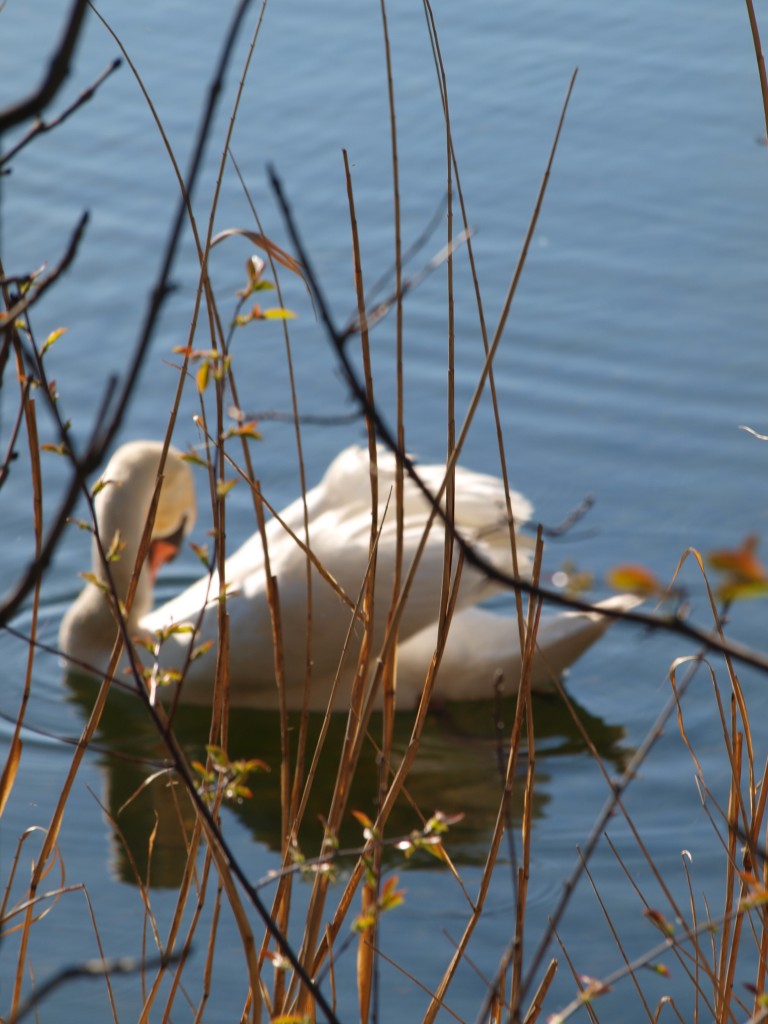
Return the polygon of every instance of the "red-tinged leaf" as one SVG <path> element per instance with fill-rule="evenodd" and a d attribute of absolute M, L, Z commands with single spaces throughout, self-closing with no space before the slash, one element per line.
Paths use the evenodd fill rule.
<path fill-rule="evenodd" d="M 235 229 L 222 230 L 212 239 L 211 246 L 217 245 L 228 237 L 241 236 L 246 238 L 261 249 L 267 252 L 271 258 L 293 272 L 303 277 L 301 264 L 265 236 L 247 229 Z"/>
<path fill-rule="evenodd" d="M 582 1002 L 587 1002 L 593 998 L 600 996 L 612 990 L 610 985 L 597 978 L 592 977 L 588 975 L 580 975 L 579 979 L 584 988 L 580 998 Z"/>
<path fill-rule="evenodd" d="M 763 889 L 764 887 L 762 882 L 753 872 L 745 870 L 739 870 L 738 874 L 744 884 L 750 888 L 755 889 Z"/>
<path fill-rule="evenodd" d="M 196 349 L 186 346 L 176 346 L 171 350 L 176 354 L 181 354 L 195 361 L 202 359 L 215 362 L 222 358 L 222 354 L 216 349 Z"/>
<path fill-rule="evenodd" d="M 669 922 L 658 910 L 647 908 L 643 910 L 644 916 L 668 937 L 674 936 L 674 925 Z"/>
<path fill-rule="evenodd" d="M 214 641 L 211 639 L 203 642 L 193 648 L 190 657 L 190 662 L 197 660 L 208 652 L 214 646 Z"/>
<path fill-rule="evenodd" d="M 260 305 L 256 304 L 252 308 L 249 315 L 249 319 L 264 319 L 264 314 Z"/>
<path fill-rule="evenodd" d="M 708 564 L 717 571 L 727 573 L 734 584 L 768 583 L 768 572 L 756 555 L 759 538 L 755 535 L 748 535 L 737 549 L 720 549 L 708 554 L 707 559 Z"/>
<path fill-rule="evenodd" d="M 405 899 L 405 890 L 397 889 L 397 885 L 399 880 L 397 876 L 392 876 L 385 884 L 382 889 L 378 902 L 380 910 L 385 911 L 389 911 L 403 904 Z"/>
<path fill-rule="evenodd" d="M 353 810 L 351 813 L 356 820 L 365 828 L 369 828 L 369 829 L 373 827 L 373 823 L 369 817 L 363 812 Z"/>
<path fill-rule="evenodd" d="M 656 575 L 642 565 L 626 563 L 615 566 L 607 573 L 606 579 L 609 585 L 617 591 L 634 593 L 640 596 L 650 597 L 656 595 L 661 595 L 664 591 L 664 587 Z"/>
<path fill-rule="evenodd" d="M 261 440 L 262 436 L 258 430 L 257 427 L 256 421 L 251 421 L 232 428 L 231 432 L 232 436 L 247 437 L 257 440 Z"/>

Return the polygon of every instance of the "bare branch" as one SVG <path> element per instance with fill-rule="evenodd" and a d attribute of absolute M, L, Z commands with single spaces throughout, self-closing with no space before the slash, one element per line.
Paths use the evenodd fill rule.
<path fill-rule="evenodd" d="M 58 47 L 51 60 L 46 78 L 35 92 L 19 102 L 0 111 L 0 134 L 10 128 L 40 114 L 55 97 L 69 72 L 72 58 L 89 0 L 73 0 L 69 20 Z"/>
<path fill-rule="evenodd" d="M 167 956 L 143 957 L 126 957 L 89 960 L 61 969 L 36 988 L 29 998 L 22 1002 L 8 1020 L 8 1024 L 17 1024 L 53 992 L 67 982 L 78 979 L 96 979 L 115 974 L 133 974 L 163 966 L 168 966 L 179 961 L 188 951 L 181 951 Z"/>
<path fill-rule="evenodd" d="M 0 168 L 14 157 L 36 137 L 49 131 L 63 123 L 78 109 L 91 99 L 98 87 L 122 64 L 119 58 L 113 61 L 97 78 L 93 83 L 84 90 L 71 105 L 50 121 L 37 120 L 24 136 L 16 142 L 7 153 L 0 155 Z"/>
<path fill-rule="evenodd" d="M 75 258 L 81 240 L 89 219 L 89 215 L 86 211 L 77 223 L 65 253 L 57 265 L 28 290 L 26 294 L 5 312 L 0 312 L 0 330 L 7 329 L 21 316 L 25 314 L 40 297 L 61 275 L 69 266 Z"/>

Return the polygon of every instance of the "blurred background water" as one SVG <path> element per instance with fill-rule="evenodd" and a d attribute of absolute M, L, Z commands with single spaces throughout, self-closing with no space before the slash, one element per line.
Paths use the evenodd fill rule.
<path fill-rule="evenodd" d="M 495 366 L 511 481 L 532 499 L 544 523 L 555 524 L 588 493 L 597 503 L 580 529 L 547 549 L 549 571 L 568 558 L 593 573 L 600 596 L 606 570 L 618 562 L 640 561 L 668 580 L 685 550 L 737 546 L 748 533 L 765 534 L 768 447 L 737 428 L 741 423 L 768 433 L 765 397 L 768 205 L 768 162 L 755 58 L 745 9 L 711 0 L 617 4 L 486 0 L 471 6 L 443 0 L 435 12 L 447 82 L 453 135 L 488 322 L 495 325 L 522 244 L 571 74 L 579 71 L 541 218 Z M 24 149 L 0 184 L 0 251 L 7 274 L 58 260 L 83 209 L 92 216 L 76 261 L 33 314 L 38 338 L 63 325 L 70 329 L 47 357 L 78 439 L 89 436 L 108 375 L 124 372 L 156 274 L 178 190 L 164 145 L 130 70 L 125 64 L 67 124 Z M 394 235 L 387 83 L 380 6 L 342 0 L 329 6 L 288 0 L 267 4 L 231 145 L 267 234 L 284 247 L 289 243 L 264 171 L 270 162 L 280 175 L 317 270 L 340 321 L 355 309 L 342 149 L 350 156 L 366 281 L 372 282 L 392 266 Z M 220 6 L 167 1 L 153 6 L 104 3 L 100 9 L 136 65 L 182 168 L 186 167 L 226 19 Z M 60 841 L 69 879 L 86 879 L 108 954 L 136 953 L 143 921 L 140 901 L 92 790 L 114 811 L 138 781 L 112 754 L 128 734 L 154 757 L 151 739 L 125 709 L 102 732 L 103 757 L 90 757 L 80 775 Z M 667 698 L 670 660 L 693 651 L 686 643 L 617 627 L 572 670 L 568 683 L 611 773 L 619 770 Z M 536 706 L 541 739 L 528 941 L 543 925 L 607 791 L 599 771 L 558 706 Z M 445 127 L 422 6 L 393 0 L 387 9 L 393 57 L 405 246 L 420 236 L 446 192 Z M 480 709 L 471 723 L 435 722 L 415 779 L 421 807 L 470 811 L 454 841 L 467 885 L 475 883 L 499 788 L 490 718 Z M 681 886 L 680 849 L 690 849 L 698 889 L 717 884 L 723 865 L 696 793 L 691 759 L 671 727 L 631 792 L 627 803 L 658 864 Z M 63 691 L 57 660 L 41 656 L 36 665 L 22 775 L 2 821 L 5 865 L 23 829 L 46 823 L 71 751 L 57 740 L 79 733 L 85 696 Z M 446 438 L 446 283 L 437 272 L 405 304 L 406 436 L 409 449 L 426 459 L 441 458 Z M 173 346 L 187 343 L 198 271 L 188 232 L 173 271 L 174 283 L 120 439 L 163 436 L 177 379 Z M 407 872 L 408 903 L 384 928 L 417 978 L 434 985 L 468 914 L 465 900 L 437 868 Z M 300 409 L 307 414 L 341 415 L 353 409 L 302 286 L 284 275 Z M 32 6 L 9 0 L 0 15 L 0 104 L 9 103 L 37 84 L 63 14 L 50 0 Z M 290 393 L 281 325 L 260 323 L 237 336 L 233 352 L 242 405 L 251 413 L 290 410 Z M 254 807 L 230 813 L 226 821 L 255 878 L 276 865 L 279 823 L 270 809 L 276 788 L 265 782 Z M 457 410 L 466 408 L 484 359 L 465 252 L 456 255 Z M 36 928 L 33 960 L 38 980 L 73 956 L 97 953 L 84 904 Z M 3 489 L 2 579 L 9 585 L 31 557 L 30 504 L 22 456 Z M 562 926 L 585 974 L 598 975 L 616 967 L 618 953 L 607 929 L 598 927 L 593 894 L 581 887 Z M 293 427 L 265 420 L 255 459 L 268 496 L 278 506 L 299 493 Z M 45 580 L 42 635 L 51 642 L 88 559 L 87 536 L 72 529 Z M 728 783 L 715 704 L 702 675 L 686 708 L 686 723 L 715 793 Z M 656 941 L 609 849 L 601 847 L 594 862 L 604 898 L 621 918 L 629 956 Z M 509 869 L 497 871 L 492 912 L 471 946 L 473 959 L 490 975 L 513 928 Z M 119 52 L 103 25 L 91 15 L 57 110 L 72 101 Z M 220 151 L 246 49 L 245 36 L 230 69 L 194 205 L 199 225 L 207 224 Z M 308 479 L 313 484 L 339 448 L 363 437 L 357 422 L 303 430 Z M 212 273 L 222 310 L 233 309 L 249 246 L 234 239 L 213 252 Z M 389 417 L 394 415 L 394 320 L 389 318 L 373 334 L 377 394 Z M 256 227 L 232 165 L 224 175 L 215 228 Z M 25 664 L 24 647 L 5 635 L 0 711 L 15 719 Z M 469 435 L 464 464 L 493 473 L 498 467 L 491 414 L 485 405 Z M 55 1019 L 74 1022 L 106 1010 L 103 991 L 75 984 L 57 999 Z M 233 741 L 252 756 L 275 750 L 274 722 L 254 714 L 242 718 Z M 383 1019 L 417 1015 L 425 995 L 389 970 Z M 732 634 L 758 647 L 765 644 L 765 603 L 752 602 L 733 609 Z M 239 1012 L 243 996 L 237 956 L 226 966 L 215 1019 Z M 471 1020 L 485 988 L 469 970 L 450 992 L 449 1006 Z M 229 533 L 233 545 L 254 529 L 248 495 L 236 487 L 230 498 Z M 636 880 L 656 894 L 648 868 L 620 822 L 610 828 Z M 182 447 L 197 442 L 195 393 L 188 388 L 174 440 Z M 191 554 L 163 576 L 164 597 L 197 574 Z M 695 619 L 708 624 L 703 588 L 693 569 L 683 570 Z M 743 674 L 755 722 L 766 711 L 765 679 Z M 0 435 L 9 437 L 16 400 L 7 379 L 0 398 Z M 119 1006 L 129 1020 L 139 1004 L 132 981 L 117 982 Z M 626 984 L 611 1006 L 612 1020 L 637 1019 Z M 48 455 L 43 463 L 51 495 L 65 477 L 61 461 Z M 574 985 L 562 970 L 552 993 L 552 1009 L 568 1001 Z M 648 982 L 652 1001 L 668 990 L 687 1006 L 675 978 Z M 180 854 L 171 845 L 157 861 L 171 885 Z M 445 242 L 442 225 L 415 261 L 416 266 Z M 5 993 L 14 959 L 10 937 L 0 979 Z M 51 423 L 41 415 L 41 441 L 56 440 Z M 136 811 L 139 831 L 160 808 Z M 356 1012 L 349 994 L 340 1006 L 344 1020 Z M 172 906 L 172 894 L 158 889 L 157 907 Z"/>

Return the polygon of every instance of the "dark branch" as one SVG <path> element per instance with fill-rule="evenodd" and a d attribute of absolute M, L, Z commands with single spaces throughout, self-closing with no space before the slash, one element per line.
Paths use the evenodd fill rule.
<path fill-rule="evenodd" d="M 0 134 L 10 128 L 40 114 L 55 97 L 69 73 L 72 58 L 89 0 L 73 0 L 69 21 L 63 34 L 58 48 L 51 59 L 46 77 L 37 90 L 32 94 L 19 102 L 0 111 Z"/>
<path fill-rule="evenodd" d="M 53 992 L 67 982 L 78 979 L 95 979 L 117 974 L 132 974 L 172 965 L 180 960 L 189 950 L 185 950 L 166 956 L 157 956 L 148 958 L 126 957 L 89 960 L 63 968 L 37 987 L 29 997 L 18 1005 L 16 1012 L 11 1015 L 7 1024 L 16 1024 L 25 1017 Z"/>
<path fill-rule="evenodd" d="M 25 295 L 21 298 L 8 310 L 0 314 L 0 329 L 9 329 L 19 317 L 27 313 L 29 309 L 40 297 L 61 275 L 70 266 L 76 255 L 90 215 L 85 211 L 78 222 L 66 250 L 58 264 L 36 284 L 29 288 Z"/>
<path fill-rule="evenodd" d="M 768 656 L 683 620 L 675 615 L 665 616 L 640 611 L 601 607 L 561 591 L 539 586 L 503 571 L 483 557 L 460 533 L 440 503 L 440 495 L 433 495 L 420 476 L 412 459 L 403 449 L 378 408 L 368 398 L 363 382 L 359 380 L 344 344 L 357 327 L 355 318 L 345 330 L 338 329 L 332 319 L 328 304 L 298 231 L 290 206 L 284 194 L 281 181 L 271 166 L 268 170 L 270 181 L 298 258 L 305 270 L 305 277 L 350 391 L 364 415 L 373 422 L 377 436 L 390 450 L 402 465 L 406 473 L 423 494 L 469 564 L 503 587 L 538 597 L 553 605 L 590 613 L 596 613 L 608 618 L 634 623 L 650 629 L 663 631 L 692 640 L 704 646 L 705 650 L 717 652 L 768 673 Z"/>
<path fill-rule="evenodd" d="M 45 133 L 60 125 L 65 121 L 78 109 L 91 99 L 97 89 L 121 64 L 119 57 L 113 61 L 98 77 L 95 81 L 82 92 L 73 103 L 57 116 L 49 121 L 37 120 L 24 136 L 16 142 L 7 153 L 0 155 L 0 168 L 14 157 L 36 137 Z"/>

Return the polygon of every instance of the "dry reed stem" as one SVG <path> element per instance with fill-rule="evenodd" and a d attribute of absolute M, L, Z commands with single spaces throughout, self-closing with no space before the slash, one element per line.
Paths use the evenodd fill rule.
<path fill-rule="evenodd" d="M 624 963 L 627 974 L 631 980 L 648 1018 L 653 1020 L 653 1013 L 645 997 L 635 971 L 625 950 L 619 934 L 600 893 L 599 888 L 585 861 L 584 866 L 584 873 L 589 882 L 595 897 L 602 912 L 620 956 Z"/>
<path fill-rule="evenodd" d="M 559 1024 L 583 1007 L 593 1024 L 598 1024 L 596 1014 L 590 1002 L 584 1000 L 585 985 L 574 964 L 558 932 L 554 930 L 554 936 L 559 945 L 577 988 L 579 994 L 564 1010 L 554 1016 L 554 1020 Z"/>
<path fill-rule="evenodd" d="M 478 323 L 486 359 L 490 349 L 484 309 L 474 256 L 474 247 L 469 229 L 470 225 L 461 184 L 458 161 L 455 150 L 451 128 L 447 78 L 441 52 L 435 19 L 429 0 L 423 0 L 423 4 L 443 108 L 448 156 L 449 203 L 452 197 L 451 181 L 455 180 L 456 193 L 460 206 L 470 268 L 470 274 L 474 289 L 478 316 Z M 495 425 L 501 475 L 507 499 L 507 514 L 510 527 L 510 541 L 512 546 L 513 572 L 515 576 L 519 575 L 514 527 L 514 518 L 509 492 L 509 483 L 500 411 L 492 361 L 488 368 L 488 385 Z M 520 630 L 520 648 L 525 644 L 522 630 L 523 616 L 522 593 L 518 590 L 514 590 Z M 448 448 L 449 457 L 456 446 L 455 422 L 452 418 L 453 427 Z M 448 239 L 452 240 L 452 230 L 449 226 Z M 449 267 L 452 267 L 452 256 L 449 256 Z M 453 411 L 452 403 L 448 406 Z M 450 206 L 449 215 L 453 212 Z"/>
<path fill-rule="evenodd" d="M 731 737 L 725 734 L 732 775 L 727 814 L 728 834 L 728 893 L 726 907 L 726 920 L 733 920 L 733 926 L 728 932 L 728 944 L 725 931 L 720 949 L 719 975 L 727 980 L 723 990 L 722 1014 L 725 1019 L 731 987 L 744 916 L 734 907 L 735 883 L 734 869 L 736 854 L 736 840 L 739 828 L 739 820 L 743 821 L 745 831 L 751 839 L 751 844 L 755 845 L 757 841 L 756 829 L 758 825 L 755 816 L 755 796 L 757 788 L 754 781 L 754 771 L 753 756 L 746 706 L 739 682 L 729 663 L 728 667 L 734 694 L 731 707 Z M 526 800 L 523 819 L 524 858 L 521 870 L 518 903 L 518 942 L 520 940 L 524 918 L 526 872 L 530 853 L 530 828 L 531 802 L 530 797 L 532 793 L 534 756 L 533 751 L 533 733 L 530 706 L 526 701 L 524 705 L 530 740 L 528 779 L 526 786 Z M 219 654 L 220 660 L 216 675 L 218 692 L 214 704 L 214 714 L 212 720 L 211 734 L 220 736 L 224 742 L 226 738 L 227 687 L 224 663 L 221 659 L 226 652 L 227 620 L 223 611 L 220 626 L 220 635 L 223 639 Z M 287 796 L 285 783 L 283 788 L 284 804 L 284 813 L 291 822 L 291 829 L 295 835 L 306 804 L 306 796 L 312 783 L 312 771 L 306 783 L 301 799 L 298 798 L 303 771 L 297 766 L 291 797 Z M 451 593 L 455 601 L 456 588 L 454 583 L 452 591 L 450 573 L 454 539 L 446 530 L 446 570 L 440 616 L 442 630 L 443 622 L 449 620 L 447 613 L 450 603 Z M 397 160 L 396 137 L 394 114 L 394 99 L 386 24 L 386 12 L 382 1 L 382 13 L 387 51 L 393 146 L 393 164 L 395 183 L 396 207 L 399 203 L 399 192 L 397 184 Z M 454 426 L 452 416 L 452 403 L 449 399 L 448 449 L 449 459 L 453 459 L 446 475 L 446 506 L 450 517 L 452 478 L 451 473 L 458 449 L 453 445 Z M 390 701 L 387 669 L 383 674 L 388 703 L 388 713 L 385 717 L 385 728 L 382 747 L 385 760 L 389 757 L 392 735 L 392 713 L 395 705 Z M 231 881 L 230 867 L 216 843 L 218 836 L 209 837 L 209 846 L 204 873 L 207 873 L 210 863 L 209 857 L 217 853 L 224 867 L 219 869 Z M 449 175 L 450 177 L 451 159 L 455 160 L 448 116 L 447 93 L 444 87 L 443 92 L 445 108 L 447 146 L 449 157 Z M 216 396 L 217 437 L 222 436 L 223 391 L 219 389 Z M 746 769 L 749 776 L 749 799 L 745 803 L 740 784 L 741 774 L 744 768 L 744 758 L 746 746 Z M 526 636 L 526 658 L 532 654 L 535 627 L 529 626 Z M 386 817 L 386 808 L 392 797 L 395 779 L 385 794 L 381 810 L 382 824 Z M 212 337 L 221 336 L 220 325 L 218 331 L 213 328 L 213 322 L 216 318 L 215 305 L 212 298 L 207 307 L 212 323 Z M 279 610 L 276 588 L 272 594 L 276 609 L 276 650 L 279 650 Z M 453 267 L 449 257 L 448 269 L 449 291 L 449 308 L 452 316 L 452 301 Z M 519 946 L 512 961 L 517 985 L 521 982 L 520 960 L 517 955 Z M 395 622 L 391 632 L 391 639 L 385 649 L 389 651 L 391 658 L 395 649 L 397 627 Z M 14 771 L 13 765 L 18 763 L 18 755 L 13 749 L 6 765 L 6 769 L 13 777 Z M 333 931 L 328 927 L 325 940 L 329 958 L 332 954 L 333 944 Z M 399 275 L 401 269 L 399 237 L 399 211 L 396 219 L 398 225 L 396 270 Z M 224 522 L 225 510 L 222 502 L 218 510 L 222 540 L 224 536 Z M 55 849 L 56 834 L 44 846 L 50 856 Z M 765 803 L 765 785 L 757 800 L 757 805 L 762 813 Z M 761 71 L 761 82 L 764 87 L 764 66 L 760 65 L 759 39 L 756 38 L 756 50 Z M 218 552 L 222 571 L 220 578 L 224 585 L 223 568 L 224 544 L 222 543 Z M 210 966 L 210 958 L 216 931 L 215 919 L 212 926 L 208 965 Z M 435 40 L 437 60 L 445 87 L 445 79 L 438 47 Z M 452 192 L 449 188 L 449 239 L 451 234 L 450 221 L 452 214 Z M 369 959 L 365 972 L 367 978 L 366 985 L 370 980 L 370 970 L 374 959 Z M 183 960 L 179 965 L 175 978 L 174 984 L 178 984 L 183 966 Z M 397 338 L 401 339 L 401 305 L 398 299 L 398 308 L 400 319 Z M 744 731 L 744 741 L 737 727 L 737 719 L 742 720 Z M 220 906 L 220 890 L 216 900 L 214 918 L 217 917 Z M 488 362 L 488 375 L 491 389 L 493 388 L 492 373 L 492 365 Z M 42 540 L 42 529 L 38 530 L 36 521 L 36 539 L 39 546 Z M 199 1008 L 198 1017 L 202 1014 L 206 996 L 204 991 Z M 414 741 L 417 746 L 420 730 L 418 724 L 414 730 Z M 286 747 L 283 759 L 286 766 L 284 784 L 287 779 L 287 768 L 288 760 Z M 398 368 L 398 380 L 400 387 L 402 382 L 402 369 L 401 364 Z M 219 452 L 219 466 L 223 474 L 222 448 Z M 299 765 L 303 756 L 303 744 L 299 743 Z M 31 643 L 28 675 L 31 670 L 33 645 Z M 503 465 L 503 449 L 497 420 L 502 463 Z M 204 287 L 208 289 L 207 273 L 203 271 Z M 402 414 L 398 414 L 398 429 L 402 430 Z M 514 551 L 514 530 L 510 523 L 512 547 Z M 358 721 L 356 737 L 362 736 L 362 729 Z M 382 780 L 389 780 L 389 771 L 382 772 Z M 449 347 L 452 346 L 452 329 L 449 325 Z M 309 558 L 307 564 L 308 583 L 311 577 Z M 751 3 L 747 0 L 751 18 L 754 18 Z M 297 411 L 295 390 L 292 383 L 292 394 Z M 361 748 L 355 739 L 355 749 L 359 753 Z M 766 965 L 763 961 L 760 968 L 764 975 Z M 306 717 L 301 722 L 301 728 L 305 729 Z M 367 652 L 364 648 L 361 658 L 367 658 Z M 515 590 L 518 601 L 520 601 L 520 590 Z M 213 223 L 213 212 L 209 221 L 209 229 Z M 765 943 L 765 930 L 763 930 L 761 942 Z M 366 1011 L 370 1001 L 367 997 L 365 1001 Z M 403 502 L 396 502 L 399 511 Z M 371 577 L 367 576 L 366 580 L 369 587 Z M 307 547 L 309 547 L 309 535 L 307 530 Z M 201 892 L 205 892 L 205 881 L 203 883 Z M 299 443 L 299 458 L 301 463 L 300 440 Z M 168 1013 L 173 999 L 169 999 Z M 724 643 L 725 639 L 720 628 L 720 634 Z M 191 884 L 193 872 L 188 875 Z M 305 507 L 305 527 L 307 527 L 306 511 Z M 404 782 L 405 774 L 401 779 L 400 786 Z M 195 860 L 190 856 L 189 865 Z M 402 289 L 398 285 L 398 297 Z M 34 640 L 35 629 L 33 626 L 32 635 Z M 439 664 L 439 650 L 436 658 Z M 486 351 L 490 354 L 486 341 Z M 253 474 L 249 472 L 249 476 L 253 480 Z M 0 787 L 0 797 L 4 791 Z M 288 903 L 280 903 L 285 908 Z M 295 418 L 298 425 L 298 413 Z M 308 614 L 311 622 L 311 610 Z M 522 613 L 519 618 L 522 625 Z M 392 610 L 396 609 L 393 601 Z M 310 679 L 308 670 L 307 683 Z M 500 987 L 503 992 L 503 981 Z M 499 1005 L 497 1001 L 496 1006 L 498 1011 Z M 66 800 L 63 792 L 62 799 Z M 456 175 L 458 183 L 458 169 Z"/>
<path fill-rule="evenodd" d="M 549 963 L 543 975 L 540 983 L 535 993 L 523 1019 L 523 1024 L 533 1024 L 537 1021 L 542 1009 L 544 1001 L 557 971 L 558 963 L 557 959 L 552 959 Z"/>
<path fill-rule="evenodd" d="M 110 430 L 114 430 L 122 417 L 127 398 L 132 392 L 138 368 L 141 363 L 141 357 L 146 347 L 162 296 L 162 289 L 158 288 L 151 303 L 134 361 L 129 370 L 125 385 L 110 427 L 106 432 L 105 444 L 110 434 Z M 67 795 L 89 737 L 88 738 L 88 725 L 83 734 L 79 751 L 73 762 L 65 789 L 57 806 L 44 848 L 40 863 L 44 865 L 60 826 Z M 175 227 L 172 231 L 160 280 L 166 279 L 170 266 L 170 262 L 178 237 L 183 207 L 188 201 L 187 190 L 182 186 L 182 207 L 177 215 Z M 198 143 L 189 180 L 193 179 L 200 162 L 203 144 L 207 135 L 207 128 L 213 108 L 212 98 L 198 138 Z M 242 3 L 233 21 L 229 37 L 225 45 L 218 73 L 219 77 L 227 61 L 238 23 L 247 5 Z M 100 691 L 99 698 L 89 723 L 91 736 L 93 734 L 108 687 L 105 682 Z M 109 674 L 112 674 L 121 647 L 121 639 L 118 638 Z M 35 888 L 37 881 L 34 876 L 31 891 Z M 148 540 L 149 522 L 144 539 Z M 129 607 L 132 596 L 130 592 L 127 603 Z M 7 603 L 6 612 L 11 605 L 12 601 Z M 178 407 L 178 398 L 174 409 Z M 137 578 L 134 573 L 134 583 Z M 211 95 L 215 96 L 216 90 Z M 23 960 L 22 956 L 19 966 Z M 122 626 L 124 632 L 124 622 Z"/>
<path fill-rule="evenodd" d="M 144 878 L 137 864 L 131 847 L 119 823 L 119 813 L 115 816 L 107 806 L 94 795 L 95 800 L 114 832 L 122 847 L 132 874 L 144 911 L 144 933 L 146 937 L 146 927 L 148 923 L 157 950 L 162 953 L 162 945 L 158 923 L 152 909 L 148 882 Z M 137 790 L 123 806 L 127 805 L 141 790 Z M 142 958 L 144 958 L 146 951 L 143 946 L 142 951 Z"/>
<path fill-rule="evenodd" d="M 40 589 L 42 580 L 38 579 L 33 590 L 32 610 L 24 684 L 7 755 L 0 780 L 0 818 L 17 776 L 22 752 L 21 733 L 31 690 L 40 601 Z M 17 347 L 16 353 L 21 395 L 20 408 L 23 412 L 26 425 L 32 482 L 33 528 L 36 559 L 40 557 L 42 549 L 43 527 L 43 508 L 42 504 L 43 490 L 39 457 L 39 443 L 34 401 L 29 394 L 29 383 L 22 371 L 21 355 Z"/>
<path fill-rule="evenodd" d="M 529 757 L 533 758 L 533 732 L 530 714 L 530 674 L 540 613 L 540 602 L 531 601 L 529 606 L 528 643 L 522 653 L 522 668 L 504 786 L 486 859 L 473 909 L 456 950 L 424 1017 L 424 1024 L 432 1024 L 483 912 L 493 872 L 506 825 L 508 805 L 515 785 L 515 774 L 523 732 L 523 722 L 528 729 Z M 523 835 L 523 863 L 518 879 L 518 900 L 516 910 L 516 922 L 515 949 L 522 955 L 522 936 L 519 930 L 524 914 L 530 851 L 530 819 L 533 783 L 532 761 L 530 759 L 524 794 Z M 531 578 L 538 581 L 541 565 L 542 545 L 539 533 Z M 520 974 L 520 963 L 513 958 L 513 989 Z M 491 1000 L 503 989 L 498 978 L 491 987 Z"/>
<path fill-rule="evenodd" d="M 216 347 L 218 334 L 219 344 L 223 346 L 223 334 L 218 318 L 214 315 L 215 305 L 207 272 L 207 260 L 204 255 L 212 246 L 212 231 L 217 196 L 222 178 L 223 166 L 229 146 L 229 134 L 222 152 L 221 167 L 208 224 L 209 230 L 204 249 L 200 242 L 191 208 L 187 207 L 201 265 L 201 284 L 207 295 L 212 333 L 212 344 Z M 219 646 L 216 677 L 216 693 L 211 731 L 213 739 L 218 728 L 225 729 L 226 718 L 225 714 L 227 687 L 223 674 L 226 657 L 226 645 L 221 643 L 221 638 L 227 636 L 227 623 L 224 606 L 220 605 L 220 613 Z M 273 630 L 275 635 L 276 667 L 278 681 L 282 679 L 281 664 L 281 650 L 279 622 L 275 622 L 273 617 Z M 223 502 L 219 500 L 218 506 L 214 502 L 214 518 L 219 534 L 223 541 L 224 531 L 223 523 L 224 509 Z M 183 194 L 185 194 L 183 182 L 160 121 L 156 116 L 157 123 L 174 167 Z M 217 392 L 217 436 L 223 436 L 222 412 L 223 406 L 223 394 L 219 388 Z M 225 585 L 223 566 L 224 556 L 224 543 L 217 545 L 221 588 Z M 188 358 L 185 355 L 174 412 L 178 405 L 186 373 Z M 192 337 L 197 319 L 197 311 L 201 290 L 198 289 L 190 333 Z M 254 481 L 254 476 L 247 448 L 244 443 L 244 452 L 248 464 L 249 480 Z M 248 60 L 249 61 L 261 22 L 261 16 L 252 40 Z M 256 509 L 263 529 L 263 518 L 260 503 L 255 499 Z M 230 381 L 234 398 L 237 404 L 237 395 L 234 380 L 230 373 Z M 273 590 L 270 602 L 270 608 L 277 608 L 276 596 Z M 239 103 L 245 76 L 244 72 L 237 98 L 236 105 Z M 270 245 L 267 249 L 271 261 L 275 255 L 276 250 Z M 234 123 L 235 113 L 233 112 L 229 129 L 230 135 Z M 221 735 L 222 746 L 226 746 L 226 736 L 223 731 Z M 287 922 L 284 919 L 280 923 L 283 933 Z M 148 102 L 154 114 L 154 109 L 148 96 L 144 90 Z M 218 332 L 213 330 L 214 318 L 218 328 Z M 201 414 L 205 419 L 205 410 L 202 406 Z M 169 435 L 172 428 L 173 418 L 169 426 Z M 212 494 L 215 494 L 212 480 Z M 268 554 L 265 550 L 265 555 L 268 563 Z M 224 465 L 220 462 L 220 472 Z M 262 17 L 264 9 L 262 5 Z"/>
<path fill-rule="evenodd" d="M 700 971 L 703 971 L 714 985 L 716 978 L 715 972 L 703 954 L 698 940 L 701 934 L 709 935 L 713 923 L 709 920 L 696 930 L 688 926 L 683 917 L 675 913 L 675 923 L 679 922 L 684 931 L 683 938 L 675 940 L 673 936 L 669 936 L 662 944 L 654 947 L 633 962 L 633 969 L 651 962 L 667 951 L 671 951 L 692 984 Z M 645 911 L 652 913 L 656 910 L 646 897 L 633 873 L 624 861 L 609 835 L 605 834 L 605 840 L 631 887 L 635 892 Z M 609 976 L 610 984 L 625 976 L 626 972 L 620 969 Z M 714 1006 L 705 998 L 708 1011 L 714 1015 Z M 685 943 L 691 944 L 692 952 L 687 949 Z"/>
<path fill-rule="evenodd" d="M 746 0 L 748 15 L 758 69 L 758 73 L 760 85 L 766 129 L 766 139 L 768 139 L 768 77 L 766 74 L 766 69 L 755 12 L 754 11 L 753 0 Z"/>

